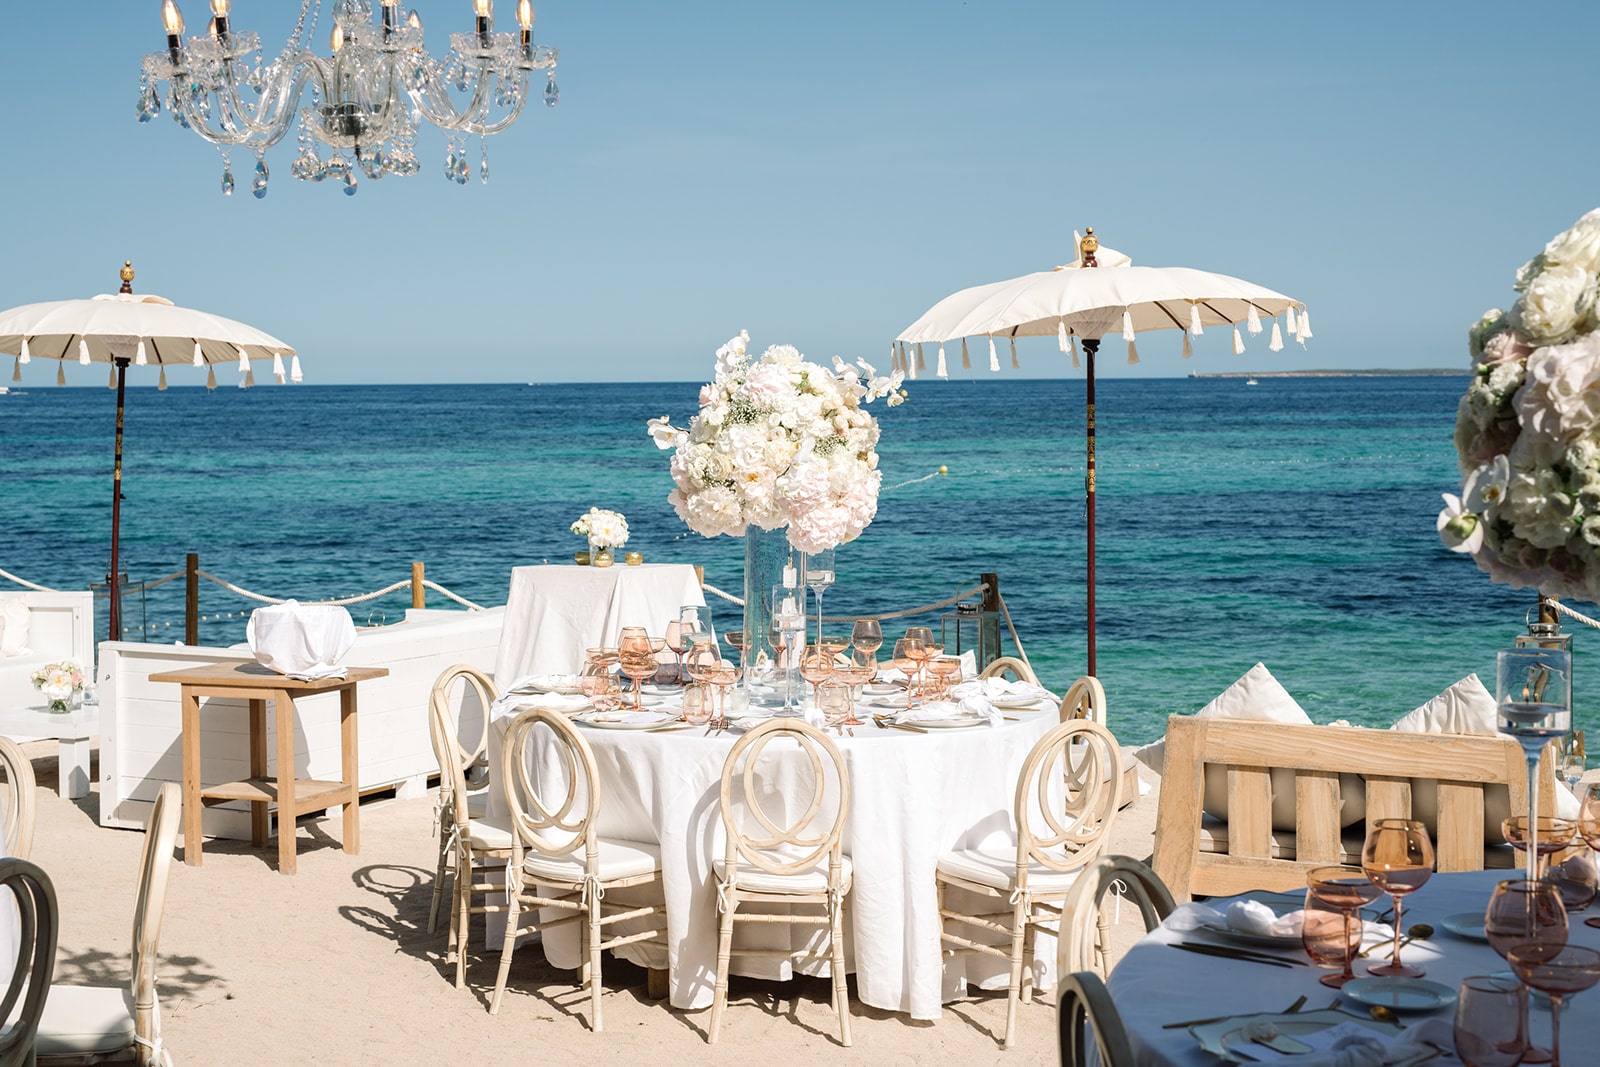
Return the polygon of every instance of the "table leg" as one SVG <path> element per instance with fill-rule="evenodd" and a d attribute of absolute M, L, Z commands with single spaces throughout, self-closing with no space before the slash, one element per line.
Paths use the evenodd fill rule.
<path fill-rule="evenodd" d="M 359 803 L 359 772 L 356 686 L 351 684 L 341 690 L 342 779 L 349 790 L 343 811 L 343 849 L 348 854 L 360 854 Z"/>
<path fill-rule="evenodd" d="M 294 701 L 287 691 L 279 690 L 275 692 L 277 741 L 277 757 L 276 778 L 278 801 L 279 874 L 290 875 L 296 874 L 296 778 L 294 732 Z"/>
<path fill-rule="evenodd" d="M 268 774 L 268 755 L 265 704 L 263 699 L 251 699 L 249 703 L 249 728 L 250 762 L 249 773 L 252 778 L 265 779 Z M 251 824 L 252 844 L 258 847 L 265 845 L 269 833 L 270 823 L 269 806 L 267 802 L 251 802 Z"/>
<path fill-rule="evenodd" d="M 90 791 L 90 737 L 65 737 L 58 739 L 58 792 L 63 798 L 76 799 L 88 795 Z"/>
<path fill-rule="evenodd" d="M 181 691 L 182 721 L 181 735 L 184 797 L 183 802 L 184 856 L 186 864 L 196 866 L 202 865 L 201 785 L 199 697 L 189 686 L 183 686 Z"/>

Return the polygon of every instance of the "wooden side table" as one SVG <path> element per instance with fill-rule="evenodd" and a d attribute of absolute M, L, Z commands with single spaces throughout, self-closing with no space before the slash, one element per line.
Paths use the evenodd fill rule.
<path fill-rule="evenodd" d="M 388 675 L 387 668 L 351 667 L 344 677 L 301 682 L 251 662 L 228 665 L 211 665 L 149 675 L 152 682 L 168 682 L 181 685 L 185 862 L 192 866 L 201 866 L 201 806 L 243 799 L 251 804 L 253 844 L 263 846 L 269 833 L 268 802 L 278 803 L 279 872 L 288 876 L 296 873 L 295 819 L 301 814 L 343 804 L 343 850 L 350 855 L 360 853 L 356 685 L 360 682 Z M 249 705 L 250 778 L 202 787 L 200 761 L 200 702 L 202 697 L 244 699 Z M 341 780 L 299 779 L 295 778 L 294 710 L 297 697 L 336 692 L 341 696 Z M 277 778 L 267 776 L 266 703 L 270 698 L 276 707 Z"/>

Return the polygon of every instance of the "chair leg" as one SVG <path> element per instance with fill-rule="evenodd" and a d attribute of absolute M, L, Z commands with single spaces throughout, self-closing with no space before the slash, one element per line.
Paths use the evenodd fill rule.
<path fill-rule="evenodd" d="M 835 904 L 830 902 L 829 909 L 830 915 L 831 965 L 834 995 L 834 1004 L 838 1017 L 842 1043 L 846 1048 L 853 1045 L 845 965 L 844 927 L 843 918 L 844 905 L 842 900 Z"/>
<path fill-rule="evenodd" d="M 603 993 L 601 959 L 602 928 L 601 923 L 602 907 L 598 891 L 590 893 L 589 905 L 587 946 L 588 954 L 586 979 L 590 988 L 592 1009 L 592 1028 L 595 1033 L 603 1030 L 601 997 Z"/>
<path fill-rule="evenodd" d="M 1014 1047 L 1022 979 L 1024 942 L 1027 923 L 1028 903 L 1025 896 L 1020 898 L 1014 909 L 1011 951 L 1011 973 L 1008 988 L 1008 998 L 1005 1033 L 1003 1047 L 1008 1050 Z"/>
<path fill-rule="evenodd" d="M 733 929 L 733 918 L 737 905 L 737 890 L 729 890 L 727 907 L 720 916 L 720 924 L 717 965 L 711 1021 L 708 1030 L 708 1043 L 715 1044 L 719 1040 L 721 1023 L 727 1004 L 729 975 Z"/>
<path fill-rule="evenodd" d="M 515 947 L 520 910 L 520 884 L 508 884 L 509 902 L 507 921 L 495 987 L 490 1006 L 490 1015 L 498 1015 L 507 980 L 512 957 Z"/>
<path fill-rule="evenodd" d="M 430 907 L 427 933 L 432 935 L 436 929 L 439 909 L 441 902 L 449 857 L 448 838 L 443 827 L 441 825 L 438 857 Z"/>
<path fill-rule="evenodd" d="M 1037 927 L 1033 922 L 1025 923 L 1023 951 L 1024 965 L 1022 975 L 1021 997 L 1024 1002 L 1031 1004 L 1036 1001 L 1036 989 L 1034 980 L 1037 958 L 1036 941 Z"/>
<path fill-rule="evenodd" d="M 456 969 L 455 985 L 458 990 L 464 988 L 466 963 L 470 937 L 471 886 L 474 870 L 471 852 L 458 852 L 456 862 L 457 875 L 453 884 L 454 906 L 452 919 L 453 937 L 453 950 L 455 955 Z"/>

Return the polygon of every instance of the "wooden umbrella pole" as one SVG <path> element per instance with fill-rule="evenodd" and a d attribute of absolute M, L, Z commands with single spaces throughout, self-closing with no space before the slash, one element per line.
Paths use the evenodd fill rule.
<path fill-rule="evenodd" d="M 1086 580 L 1087 645 L 1087 675 L 1096 676 L 1096 430 L 1095 357 L 1100 343 L 1098 339 L 1084 338 L 1082 345 L 1086 360 L 1086 482 L 1087 571 Z"/>
<path fill-rule="evenodd" d="M 121 641 L 121 616 L 119 570 L 119 536 L 124 424 L 125 377 L 129 359 L 116 357 L 117 380 L 116 418 L 111 533 L 110 568 L 108 576 L 109 618 L 108 631 L 110 641 Z"/>

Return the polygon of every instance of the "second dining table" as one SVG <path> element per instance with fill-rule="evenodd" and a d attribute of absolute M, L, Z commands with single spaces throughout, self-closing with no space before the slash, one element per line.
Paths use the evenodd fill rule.
<path fill-rule="evenodd" d="M 942 1004 L 962 995 L 968 984 L 1004 989 L 1009 976 L 1004 961 L 982 957 L 944 957 L 934 875 L 940 854 L 957 847 L 986 847 L 1014 862 L 1013 810 L 1018 774 L 1031 747 L 1057 723 L 1055 698 L 1047 696 L 989 726 L 916 732 L 865 725 L 835 739 L 845 758 L 853 793 L 843 843 L 856 872 L 846 905 L 847 945 L 861 1003 L 926 1021 L 939 1018 Z M 594 752 L 602 788 L 600 835 L 660 844 L 668 925 L 666 957 L 644 945 L 625 946 L 619 953 L 646 967 L 668 969 L 670 1003 L 681 1010 L 708 1007 L 713 1000 L 718 930 L 717 893 L 712 861 L 725 847 L 718 803 L 721 771 L 738 733 L 698 728 L 658 731 L 587 728 L 583 735 Z M 569 926 L 543 934 L 545 956 L 555 967 L 577 967 L 579 951 L 576 929 Z M 489 766 L 499 767 L 501 742 L 516 706 L 537 706 L 538 696 L 501 701 L 490 729 Z M 787 978 L 790 962 L 734 956 L 735 974 Z M 529 757 L 537 775 L 558 773 L 548 742 Z M 507 811 L 498 783 L 491 789 L 490 814 Z M 771 786 L 787 799 L 786 780 L 794 769 L 784 766 Z M 1053 967 L 1054 945 L 1041 936 L 1038 957 Z M 753 933 L 765 939 L 792 936 L 783 927 Z M 795 782 L 795 796 L 809 796 L 809 782 Z M 497 950 L 500 939 L 491 926 L 489 947 Z"/>

